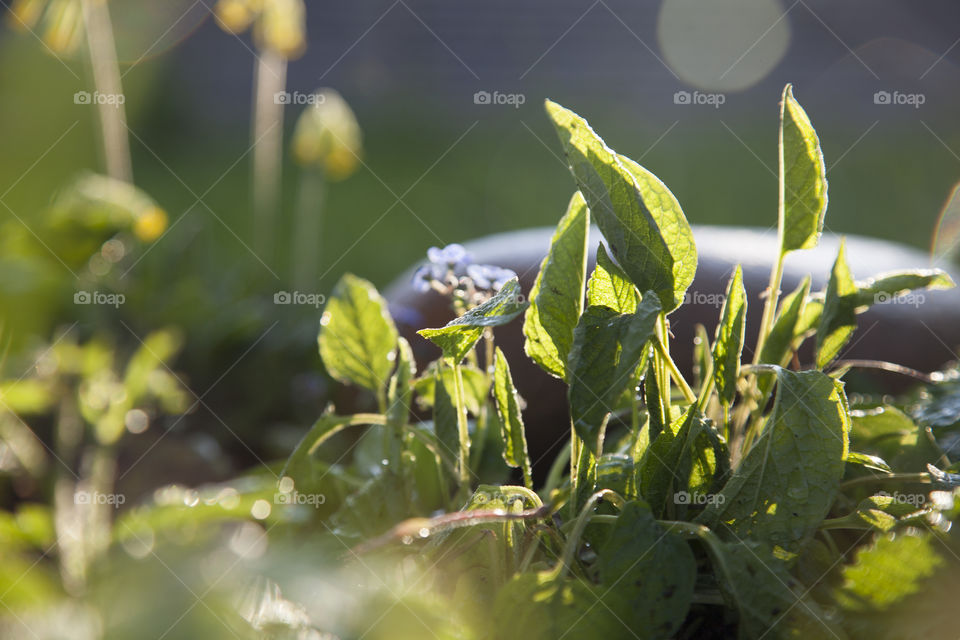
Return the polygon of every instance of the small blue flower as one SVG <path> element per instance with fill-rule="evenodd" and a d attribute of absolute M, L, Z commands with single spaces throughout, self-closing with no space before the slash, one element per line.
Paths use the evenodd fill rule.
<path fill-rule="evenodd" d="M 436 265 L 440 265 L 456 270 L 466 267 L 471 261 L 471 256 L 462 245 L 455 243 L 446 246 L 442 249 L 435 247 L 430 247 L 426 253 L 430 262 Z"/>
<path fill-rule="evenodd" d="M 444 264 L 439 264 L 431 263 L 420 266 L 415 272 L 413 276 L 413 287 L 420 292 L 426 292 L 430 290 L 434 282 L 438 282 L 443 283 L 447 275 L 448 267 Z"/>
<path fill-rule="evenodd" d="M 493 265 L 484 265 L 472 264 L 467 266 L 466 271 L 467 275 L 473 282 L 476 287 L 480 289 L 489 289 L 498 290 L 509 280 L 516 277 L 516 273 L 509 269 L 503 268 Z"/>
<path fill-rule="evenodd" d="M 413 275 L 412 284 L 415 290 L 421 293 L 425 293 L 431 289 L 432 275 L 431 265 L 425 265 L 418 268 Z"/>

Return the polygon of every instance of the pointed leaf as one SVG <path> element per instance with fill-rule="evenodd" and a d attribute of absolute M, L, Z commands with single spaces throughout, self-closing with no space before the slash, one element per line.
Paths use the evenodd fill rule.
<path fill-rule="evenodd" d="M 489 300 L 448 323 L 441 328 L 419 330 L 419 334 L 429 339 L 441 349 L 445 357 L 457 363 L 461 362 L 481 337 L 484 328 L 504 325 L 523 312 L 528 303 L 523 298 L 517 278 L 513 278 L 503 285 L 500 291 Z"/>
<path fill-rule="evenodd" d="M 664 429 L 650 445 L 640 465 L 640 488 L 644 497 L 658 516 L 679 512 L 684 516 L 691 495 L 706 497 L 717 469 L 718 456 L 704 418 L 697 410 L 695 406 L 691 406 L 684 414 Z"/>
<path fill-rule="evenodd" d="M 609 307 L 620 313 L 632 313 L 636 310 L 640 297 L 635 286 L 624 272 L 612 260 L 608 255 L 603 245 L 599 244 L 597 251 L 597 263 L 588 283 L 587 299 L 588 305 Z"/>
<path fill-rule="evenodd" d="M 523 331 L 526 338 L 524 349 L 528 356 L 536 362 L 548 373 L 559 378 L 565 378 L 567 357 L 573 341 L 573 332 L 583 308 L 583 295 L 587 261 L 587 241 L 590 222 L 589 211 L 581 194 L 577 191 L 572 199 L 552 238 L 549 253 L 544 259 L 539 273 L 530 293 L 531 304 L 526 311 Z"/>
<path fill-rule="evenodd" d="M 370 282 L 346 273 L 335 287 L 322 315 L 318 343 L 321 358 L 328 372 L 340 382 L 357 384 L 377 393 L 383 389 L 394 365 L 394 353 L 397 341 L 397 330 L 387 310 L 387 304 Z"/>
<path fill-rule="evenodd" d="M 797 332 L 801 316 L 806 306 L 810 287 L 810 276 L 806 276 L 798 287 L 781 301 L 779 313 L 761 351 L 759 362 L 771 364 L 783 365 L 790 354 L 792 345 L 802 332 Z"/>
<path fill-rule="evenodd" d="M 746 308 L 746 294 L 743 284 L 741 267 L 738 265 L 730 281 L 721 313 L 720 322 L 717 327 L 713 349 L 714 379 L 720 401 L 729 407 L 736 393 L 736 384 L 739 376 L 740 362 L 744 339 Z"/>
<path fill-rule="evenodd" d="M 956 285 L 950 276 L 944 271 L 937 269 L 919 269 L 882 274 L 874 277 L 864 282 L 857 282 L 858 294 L 858 306 L 868 306 L 890 302 L 910 291 L 926 289 L 933 290 L 951 289 Z"/>
<path fill-rule="evenodd" d="M 799 249 L 809 249 L 817 245 L 822 228 L 827 205 L 827 186 L 825 165 L 817 136 L 806 113 L 792 95 L 792 86 L 788 84 L 784 89 L 781 104 L 780 153 L 779 169 L 781 212 L 781 253 Z"/>
<path fill-rule="evenodd" d="M 459 455 L 459 431 L 456 407 L 451 396 L 447 391 L 446 386 L 440 378 L 441 373 L 437 373 L 437 379 L 434 384 L 433 419 L 436 437 L 441 451 L 453 459 L 457 459 Z M 447 368 L 440 368 L 441 371 Z"/>
<path fill-rule="evenodd" d="M 598 306 L 588 307 L 580 319 L 574 335 L 574 343 L 570 353 L 570 375 L 568 395 L 574 427 L 593 453 L 597 454 L 597 438 L 603 421 L 630 382 L 654 331 L 661 304 L 655 295 L 646 295 L 634 314 L 618 314 L 610 308 Z"/>
<path fill-rule="evenodd" d="M 858 289 L 845 259 L 845 243 L 841 242 L 840 248 L 829 279 L 823 303 L 823 309 L 816 335 L 817 344 L 816 361 L 818 368 L 824 368 L 836 357 L 852 336 L 856 328 L 856 310 L 858 302 Z"/>
<path fill-rule="evenodd" d="M 795 372 L 778 368 L 777 375 L 778 382 L 774 406 L 761 434 L 718 497 L 697 520 L 709 525 L 722 522 L 737 539 L 758 539 L 795 553 L 817 528 L 832 506 L 843 471 L 848 444 L 849 421 L 841 383 L 818 371 Z"/>
<path fill-rule="evenodd" d="M 503 459 L 511 467 L 522 468 L 525 484 L 528 488 L 532 488 L 532 477 L 523 423 L 517 393 L 512 380 L 508 363 L 502 351 L 496 347 L 493 392 L 500 426 L 503 445 Z"/>
<path fill-rule="evenodd" d="M 692 232 L 675 197 L 655 176 L 639 165 L 611 150 L 580 116 L 551 101 L 546 101 L 546 108 L 563 144 L 571 170 L 598 226 L 605 237 L 615 258 L 641 291 L 653 290 L 660 299 L 665 311 L 671 311 L 682 303 L 684 293 L 692 281 L 696 268 L 697 258 Z"/>

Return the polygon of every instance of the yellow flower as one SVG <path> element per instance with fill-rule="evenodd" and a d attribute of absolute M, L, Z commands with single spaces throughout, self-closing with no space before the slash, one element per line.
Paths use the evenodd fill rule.
<path fill-rule="evenodd" d="M 72 55 L 82 43 L 84 29 L 81 4 L 79 0 L 15 0 L 11 7 L 8 22 L 15 28 L 21 30 L 31 30 L 39 26 L 42 40 L 53 53 L 62 56 Z"/>
<path fill-rule="evenodd" d="M 306 47 L 305 18 L 305 6 L 303 0 L 218 0 L 215 10 L 218 24 L 227 31 L 233 33 L 241 33 L 253 25 L 254 37 L 259 48 L 276 52 L 288 59 L 299 57 L 304 51 Z"/>
<path fill-rule="evenodd" d="M 152 242 L 160 237 L 166 229 L 168 224 L 168 217 L 165 211 L 158 206 L 154 206 L 149 209 L 141 213 L 136 219 L 133 230 L 137 238 L 143 242 Z"/>
<path fill-rule="evenodd" d="M 322 168 L 330 180 L 341 180 L 350 176 L 358 167 L 362 150 L 362 134 L 354 113 L 339 93 L 332 89 L 322 89 L 313 94 L 312 99 L 297 121 L 292 143 L 293 158 L 300 165 Z"/>

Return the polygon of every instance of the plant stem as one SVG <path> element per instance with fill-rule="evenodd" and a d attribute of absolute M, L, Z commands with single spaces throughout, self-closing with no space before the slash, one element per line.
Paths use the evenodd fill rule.
<path fill-rule="evenodd" d="M 926 472 L 918 472 L 916 473 L 897 473 L 879 476 L 864 476 L 846 481 L 840 484 L 839 488 L 841 491 L 850 487 L 862 484 L 867 484 L 873 482 L 898 482 L 928 484 L 931 482 L 930 474 Z"/>
<path fill-rule="evenodd" d="M 562 578 L 569 569 L 583 532 L 593 516 L 592 512 L 595 506 L 595 502 L 601 499 L 607 499 L 618 507 L 622 507 L 625 501 L 618 493 L 608 489 L 603 489 L 591 495 L 581 510 L 569 535 L 561 557 L 553 572 L 558 578 Z"/>
<path fill-rule="evenodd" d="M 266 48 L 258 55 L 255 71 L 255 91 L 252 141 L 253 157 L 252 195 L 254 214 L 254 233 L 259 251 L 269 260 L 273 250 L 273 231 L 280 206 L 280 188 L 284 105 L 276 96 L 285 89 L 287 62 L 282 55 Z"/>
<path fill-rule="evenodd" d="M 453 366 L 455 385 L 455 400 L 458 424 L 459 442 L 459 476 L 462 488 L 470 486 L 469 458 L 470 448 L 470 442 L 465 401 L 465 395 L 460 364 L 456 362 Z"/>
<path fill-rule="evenodd" d="M 581 451 L 583 445 L 578 435 L 572 418 L 571 417 L 570 427 L 571 431 L 570 452 L 570 505 L 571 517 L 576 517 L 576 499 L 578 488 L 579 466 Z"/>
<path fill-rule="evenodd" d="M 669 399 L 669 380 L 671 377 L 677 385 L 687 402 L 693 404 L 698 401 L 697 397 L 683 377 L 677 366 L 673 361 L 664 343 L 660 340 L 654 340 L 654 346 L 661 360 L 662 365 L 665 367 L 667 384 L 664 385 L 667 390 L 666 395 Z"/>
<path fill-rule="evenodd" d="M 781 251 L 774 267 L 771 272 L 767 298 L 765 302 L 761 323 L 754 355 L 754 364 L 760 364 L 760 355 L 767 337 L 772 327 L 779 297 L 784 265 L 785 253 Z M 781 195 L 781 209 L 783 207 Z M 781 228 L 782 226 L 782 212 L 781 214 Z M 780 234 L 782 238 L 782 228 Z"/>
<path fill-rule="evenodd" d="M 320 253 L 323 214 L 326 186 L 324 173 L 321 169 L 307 168 L 301 174 L 299 190 L 291 241 L 293 248 L 291 271 L 293 275 L 293 283 L 298 289 L 306 290 L 318 284 L 313 280 L 318 274 L 318 257 Z"/>
<path fill-rule="evenodd" d="M 668 366 L 665 361 L 669 359 L 668 327 L 665 313 L 661 313 L 658 318 L 657 327 L 657 336 L 655 337 L 654 344 L 657 355 L 657 372 L 660 379 L 659 382 L 661 401 L 664 411 L 665 419 L 669 421 L 671 414 L 671 397 L 670 378 Z"/>
<path fill-rule="evenodd" d="M 89 58 L 96 92 L 101 96 L 115 98 L 96 100 L 102 136 L 104 161 L 107 174 L 114 179 L 132 182 L 132 167 L 124 104 L 120 97 L 123 92 L 111 22 L 106 0 L 80 0 Z"/>

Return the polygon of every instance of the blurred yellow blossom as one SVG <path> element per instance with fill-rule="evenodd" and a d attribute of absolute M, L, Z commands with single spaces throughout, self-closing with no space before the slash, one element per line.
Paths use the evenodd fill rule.
<path fill-rule="evenodd" d="M 293 157 L 299 165 L 322 168 L 330 180 L 341 180 L 350 176 L 357 168 L 362 150 L 362 134 L 354 113 L 342 96 L 335 89 L 323 88 L 313 94 L 306 109 L 302 112 L 297 122 L 292 143 Z"/>

